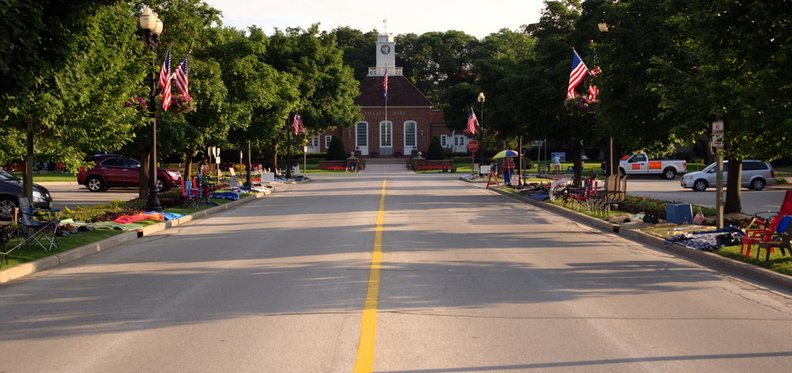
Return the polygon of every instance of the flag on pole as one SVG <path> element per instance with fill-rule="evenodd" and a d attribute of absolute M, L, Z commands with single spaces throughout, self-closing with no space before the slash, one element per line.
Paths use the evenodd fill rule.
<path fill-rule="evenodd" d="M 293 118 L 292 129 L 293 127 L 293 133 L 296 135 L 304 130 L 302 126 L 302 119 L 300 114 L 296 113 Z"/>
<path fill-rule="evenodd" d="M 386 70 L 383 81 L 384 97 L 386 102 L 387 102 L 388 96 L 388 74 Z"/>
<path fill-rule="evenodd" d="M 467 131 L 472 135 L 476 133 L 476 126 L 479 125 L 477 118 L 472 108 L 471 107 L 467 123 Z"/>
<path fill-rule="evenodd" d="M 589 85 L 588 94 L 588 99 L 593 102 L 597 102 L 598 100 L 599 91 L 596 85 L 591 84 Z M 589 74 L 593 76 L 594 76 L 598 75 L 601 71 L 599 67 L 595 66 L 595 68 L 590 71 Z"/>
<path fill-rule="evenodd" d="M 170 46 L 166 53 L 161 70 L 159 76 L 159 86 L 162 90 L 165 87 L 169 77 L 170 77 L 171 59 L 171 51 Z"/>
<path fill-rule="evenodd" d="M 161 70 L 159 74 L 159 85 L 162 92 L 162 110 L 167 111 L 171 103 L 171 79 L 172 77 L 170 73 L 171 63 L 171 52 L 170 47 L 165 56 Z"/>
<path fill-rule="evenodd" d="M 585 64 L 573 48 L 573 56 L 572 60 L 571 69 L 567 94 L 567 98 L 574 98 L 576 93 L 575 94 L 575 89 L 582 81 L 589 71 Z"/>
<path fill-rule="evenodd" d="M 188 58 L 191 52 L 190 50 L 182 61 L 178 65 L 174 73 L 176 84 L 177 89 L 180 94 L 185 96 L 189 96 L 188 87 L 189 84 L 188 79 L 189 68 L 188 65 Z"/>

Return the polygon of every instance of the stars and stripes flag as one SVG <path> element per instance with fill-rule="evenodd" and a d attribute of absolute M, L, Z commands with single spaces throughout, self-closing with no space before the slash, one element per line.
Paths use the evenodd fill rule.
<path fill-rule="evenodd" d="M 572 60 L 571 69 L 567 94 L 567 98 L 574 98 L 576 93 L 575 92 L 575 88 L 581 83 L 584 78 L 589 72 L 588 68 L 586 66 L 575 50 L 573 48 L 573 56 Z"/>
<path fill-rule="evenodd" d="M 476 128 L 479 124 L 476 116 L 472 108 L 471 107 L 467 123 L 467 131 L 472 135 L 476 133 Z"/>
<path fill-rule="evenodd" d="M 388 99 L 388 83 L 389 85 L 388 78 L 388 74 L 386 70 L 383 81 L 384 96 L 386 103 Z"/>
<path fill-rule="evenodd" d="M 301 132 L 305 132 L 305 130 L 303 124 L 301 115 L 298 113 L 296 113 L 293 118 L 292 129 L 293 127 L 293 133 L 296 135 Z"/>
<path fill-rule="evenodd" d="M 170 72 L 171 64 L 171 52 L 170 47 L 165 56 L 161 70 L 159 74 L 159 85 L 162 92 L 163 99 L 162 100 L 162 109 L 167 111 L 171 103 L 171 76 Z"/>
<path fill-rule="evenodd" d="M 588 94 L 588 99 L 593 102 L 597 102 L 598 100 L 599 91 L 596 85 L 591 84 L 589 85 Z M 599 67 L 595 66 L 589 73 L 590 75 L 594 76 L 598 75 L 601 71 Z"/>
<path fill-rule="evenodd" d="M 189 51 L 182 61 L 178 65 L 173 75 L 174 75 L 176 83 L 176 87 L 179 93 L 184 96 L 189 96 L 188 87 L 189 84 L 188 79 L 189 68 L 188 63 L 188 58 L 192 51 Z"/>

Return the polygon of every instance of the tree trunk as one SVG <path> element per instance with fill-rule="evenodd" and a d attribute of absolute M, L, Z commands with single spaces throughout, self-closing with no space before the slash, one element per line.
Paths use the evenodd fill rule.
<path fill-rule="evenodd" d="M 724 213 L 742 213 L 741 204 L 741 180 L 742 160 L 729 160 L 727 169 L 728 175 L 726 183 L 726 198 L 724 204 Z"/>

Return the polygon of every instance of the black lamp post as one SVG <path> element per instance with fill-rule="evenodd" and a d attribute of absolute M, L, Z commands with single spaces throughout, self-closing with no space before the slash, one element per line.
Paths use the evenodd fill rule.
<path fill-rule="evenodd" d="M 482 166 L 484 163 L 484 139 L 483 141 L 484 134 L 484 130 L 483 126 L 484 116 L 483 106 L 486 99 L 484 93 L 480 92 L 477 99 L 480 105 L 480 110 L 481 118 L 479 119 L 480 131 L 480 139 L 479 143 L 480 155 L 480 160 Z"/>
<path fill-rule="evenodd" d="M 157 177 L 157 147 L 156 106 L 155 102 L 157 78 L 156 67 L 156 54 L 159 41 L 159 36 L 163 29 L 163 23 L 158 17 L 150 8 L 146 7 L 140 17 L 139 22 L 141 28 L 144 32 L 146 42 L 149 49 L 153 54 L 151 71 L 147 80 L 150 87 L 149 108 L 151 120 L 150 136 L 149 167 L 149 186 L 148 199 L 145 208 L 148 211 L 153 211 L 162 212 L 162 207 L 158 198 Z"/>
<path fill-rule="evenodd" d="M 613 152 L 613 138 L 612 135 L 609 139 L 608 160 L 607 165 L 608 163 L 608 175 L 613 175 L 614 170 L 615 158 Z M 598 29 L 603 37 L 609 32 L 609 27 L 607 23 L 603 22 L 598 23 Z"/>

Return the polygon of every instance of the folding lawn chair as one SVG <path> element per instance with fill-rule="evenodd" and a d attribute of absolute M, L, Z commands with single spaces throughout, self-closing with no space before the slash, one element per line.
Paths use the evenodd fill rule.
<path fill-rule="evenodd" d="M 201 188 L 194 185 L 193 179 L 185 180 L 185 178 L 182 178 L 181 183 L 181 194 L 184 202 L 184 206 L 188 208 L 197 209 L 201 198 Z"/>
<path fill-rule="evenodd" d="M 36 244 L 46 251 L 58 246 L 56 239 L 57 232 L 60 220 L 55 218 L 51 218 L 51 211 L 48 211 L 35 209 L 31 206 L 28 198 L 24 197 L 19 199 L 19 216 L 22 235 L 24 239 L 24 246 Z M 48 217 L 47 221 L 40 221 L 41 217 Z"/>
<path fill-rule="evenodd" d="M 761 242 L 765 242 L 773 240 L 778 226 L 781 221 L 782 217 L 792 215 L 792 190 L 787 190 L 783 201 L 780 207 L 779 211 L 764 211 L 755 213 L 753 218 L 745 229 L 743 229 L 745 234 L 741 244 L 741 253 L 750 257 L 752 246 Z"/>

